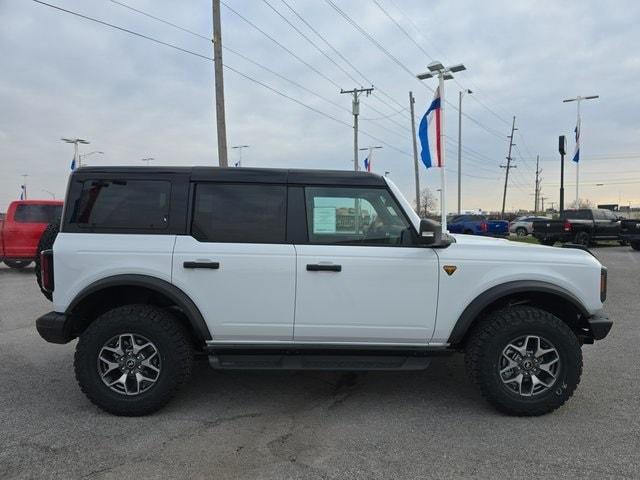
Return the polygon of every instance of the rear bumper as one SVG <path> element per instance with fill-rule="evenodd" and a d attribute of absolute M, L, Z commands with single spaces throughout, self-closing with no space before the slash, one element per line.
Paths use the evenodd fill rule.
<path fill-rule="evenodd" d="M 604 311 L 598 311 L 590 317 L 586 319 L 592 336 L 594 340 L 599 340 L 603 339 L 607 336 L 611 329 L 613 322 Z"/>
<path fill-rule="evenodd" d="M 50 343 L 63 344 L 67 343 L 73 339 L 74 337 L 71 332 L 71 323 L 65 314 L 56 312 L 50 312 L 36 319 L 36 327 L 38 332 L 43 339 Z"/>

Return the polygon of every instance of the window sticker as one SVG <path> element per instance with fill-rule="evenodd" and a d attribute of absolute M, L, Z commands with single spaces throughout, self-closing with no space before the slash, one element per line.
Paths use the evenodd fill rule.
<path fill-rule="evenodd" d="M 313 212 L 313 234 L 332 233 L 336 233 L 336 207 L 314 207 Z"/>

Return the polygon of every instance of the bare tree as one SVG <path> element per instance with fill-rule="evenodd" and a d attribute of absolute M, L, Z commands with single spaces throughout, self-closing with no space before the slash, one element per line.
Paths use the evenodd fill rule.
<path fill-rule="evenodd" d="M 416 212 L 421 218 L 425 218 L 433 216 L 437 214 L 438 200 L 435 194 L 428 188 L 421 189 L 420 202 L 420 210 Z"/>
<path fill-rule="evenodd" d="M 579 198 L 576 203 L 576 201 L 575 200 L 569 204 L 569 208 L 574 209 L 587 209 L 594 208 L 594 206 L 593 202 L 588 199 Z"/>

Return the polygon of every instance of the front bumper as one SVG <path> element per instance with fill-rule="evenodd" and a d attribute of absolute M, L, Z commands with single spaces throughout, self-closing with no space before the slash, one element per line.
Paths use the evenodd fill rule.
<path fill-rule="evenodd" d="M 608 334 L 612 327 L 613 321 L 609 319 L 607 314 L 602 311 L 598 311 L 588 318 L 586 320 L 589 326 L 589 329 L 594 340 L 600 340 L 605 338 Z"/>
<path fill-rule="evenodd" d="M 69 342 L 74 338 L 71 327 L 71 323 L 68 317 L 64 313 L 50 312 L 36 319 L 36 327 L 38 332 L 43 339 L 51 343 L 64 344 Z"/>

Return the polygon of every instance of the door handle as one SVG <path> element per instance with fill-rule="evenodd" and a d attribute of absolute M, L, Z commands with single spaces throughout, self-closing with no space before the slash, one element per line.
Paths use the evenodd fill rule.
<path fill-rule="evenodd" d="M 342 267 L 341 265 L 325 264 L 307 264 L 306 267 L 307 271 L 324 271 L 341 272 Z"/>
<path fill-rule="evenodd" d="M 212 262 L 204 261 L 206 262 L 192 261 L 185 261 L 183 264 L 183 268 L 188 269 L 220 269 L 220 262 Z"/>

